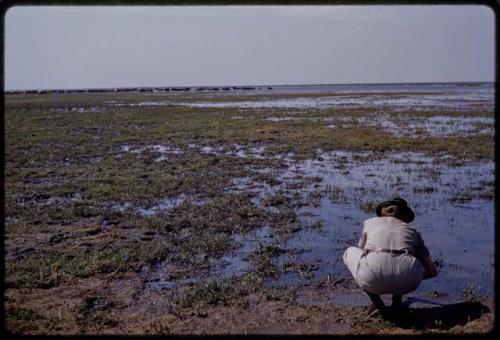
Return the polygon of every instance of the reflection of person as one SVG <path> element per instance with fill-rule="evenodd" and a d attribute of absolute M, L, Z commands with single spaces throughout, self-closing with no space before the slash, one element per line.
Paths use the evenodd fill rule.
<path fill-rule="evenodd" d="M 407 206 L 407 202 L 401 198 L 394 198 L 393 200 L 382 202 L 376 208 L 377 216 L 364 221 L 362 234 L 357 247 L 350 247 L 344 252 L 343 260 L 357 283 L 370 297 L 371 303 L 368 309 L 368 313 L 385 308 L 380 295 L 387 294 L 392 294 L 392 307 L 402 307 L 402 295 L 406 294 L 417 289 L 422 280 L 437 276 L 437 270 L 431 259 L 420 233 L 409 224 L 415 216 L 412 210 Z"/>

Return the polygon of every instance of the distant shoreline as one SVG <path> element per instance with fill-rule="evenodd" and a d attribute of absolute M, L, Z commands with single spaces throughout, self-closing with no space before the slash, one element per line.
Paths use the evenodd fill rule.
<path fill-rule="evenodd" d="M 56 89 L 38 89 L 10 90 L 4 91 L 4 94 L 37 94 L 60 93 L 74 93 L 129 92 L 168 92 L 209 91 L 244 91 L 267 90 L 272 90 L 276 88 L 299 87 L 328 87 L 339 88 L 346 87 L 397 86 L 442 85 L 447 85 L 476 86 L 490 84 L 494 86 L 495 82 L 485 81 L 461 81 L 459 82 L 417 82 L 395 83 L 354 83 L 332 84 L 294 84 L 272 85 L 255 85 L 233 86 L 143 86 L 121 87 L 84 88 Z"/>

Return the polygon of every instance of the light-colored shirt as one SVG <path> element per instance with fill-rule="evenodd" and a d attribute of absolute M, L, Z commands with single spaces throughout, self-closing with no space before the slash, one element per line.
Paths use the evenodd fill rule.
<path fill-rule="evenodd" d="M 402 250 L 406 249 L 418 259 L 421 260 L 427 256 L 429 256 L 429 252 L 419 232 L 413 228 L 410 224 L 404 222 L 394 217 L 374 217 L 364 221 L 362 235 L 359 241 L 358 246 L 362 249 L 369 249 L 373 250 L 380 248 L 395 250 Z"/>
<path fill-rule="evenodd" d="M 416 290 L 423 278 L 423 268 L 420 260 L 430 255 L 419 233 L 410 225 L 394 217 L 374 217 L 364 221 L 362 235 L 357 247 L 351 247 L 346 250 L 343 257 L 345 262 L 359 286 L 370 293 L 382 295 L 387 294 L 396 294 L 403 295 Z M 393 250 L 408 250 L 408 253 L 398 254 L 390 254 L 386 252 L 362 252 L 367 249 L 374 250 L 378 248 Z"/>

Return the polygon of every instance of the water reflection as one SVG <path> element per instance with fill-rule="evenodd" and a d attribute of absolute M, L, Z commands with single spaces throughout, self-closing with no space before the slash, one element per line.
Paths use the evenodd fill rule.
<path fill-rule="evenodd" d="M 303 199 L 313 192 L 321 192 L 322 196 L 317 205 L 306 205 L 296 209 L 303 226 L 309 226 L 321 220 L 322 228 L 318 229 L 307 227 L 285 239 L 276 240 L 284 249 L 301 248 L 306 251 L 292 255 L 287 253 L 276 257 L 274 262 L 283 272 L 277 279 L 270 279 L 269 284 L 276 286 L 285 286 L 319 279 L 331 273 L 334 277 L 348 277 L 348 273 L 341 261 L 341 255 L 347 246 L 355 244 L 360 235 L 363 220 L 374 215 L 369 205 L 397 195 L 405 197 L 416 212 L 416 219 L 412 224 L 421 232 L 433 256 L 441 261 L 440 274 L 437 278 L 422 283 L 420 290 L 452 292 L 456 296 L 472 285 L 480 293 L 489 295 L 493 294 L 494 218 L 492 200 L 476 198 L 455 205 L 449 199 L 458 192 L 467 193 L 474 188 L 485 188 L 484 183 L 493 183 L 494 162 L 487 162 L 458 166 L 449 166 L 446 162 L 436 163 L 435 158 L 414 152 L 388 154 L 376 160 L 369 160 L 369 154 L 338 151 L 321 155 L 321 160 L 309 160 L 293 163 L 278 177 L 283 184 L 273 187 L 266 185 L 250 189 L 259 192 L 254 201 L 258 204 L 267 195 L 284 192 L 292 196 L 294 192 L 300 192 Z M 286 189 L 307 176 L 319 176 L 322 182 L 302 186 L 298 189 Z M 291 263 L 309 264 L 310 276 L 298 271 L 287 271 Z M 248 181 L 237 181 L 238 190 L 243 190 Z M 238 260 L 232 259 L 232 263 L 245 260 L 236 254 Z M 433 190 L 415 190 L 420 188 L 433 188 Z M 345 173 L 344 168 L 350 169 Z"/>

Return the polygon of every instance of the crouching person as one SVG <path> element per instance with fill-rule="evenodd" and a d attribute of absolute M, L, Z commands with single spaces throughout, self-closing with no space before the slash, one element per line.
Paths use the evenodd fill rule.
<path fill-rule="evenodd" d="M 358 285 L 367 293 L 371 300 L 371 304 L 368 308 L 368 314 L 377 310 L 381 310 L 385 307 L 380 295 L 392 294 L 392 307 L 402 307 L 402 296 L 417 289 L 422 280 L 437 276 L 437 270 L 431 259 L 420 233 L 409 224 L 415 217 L 413 211 L 407 206 L 407 202 L 401 198 L 394 198 L 393 200 L 382 202 L 376 208 L 376 217 L 368 219 L 363 222 L 363 231 L 357 247 L 350 247 L 343 253 L 343 260 Z"/>

